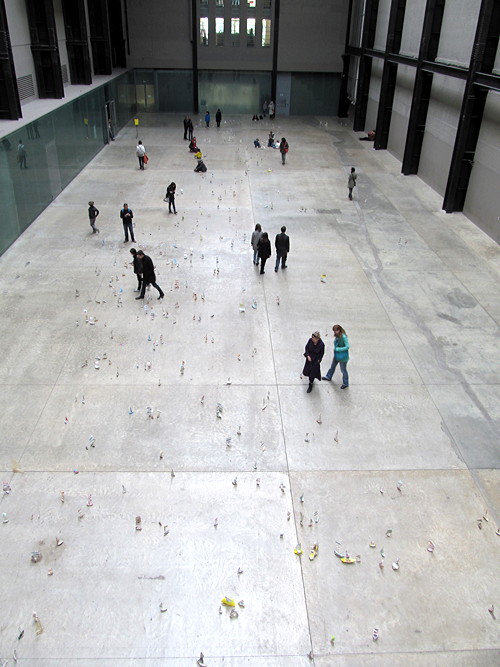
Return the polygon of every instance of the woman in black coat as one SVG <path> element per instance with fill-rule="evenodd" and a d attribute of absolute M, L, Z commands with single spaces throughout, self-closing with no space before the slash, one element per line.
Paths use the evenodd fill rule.
<path fill-rule="evenodd" d="M 303 371 L 303 375 L 309 377 L 309 385 L 306 393 L 310 393 L 312 390 L 314 379 L 321 380 L 321 376 L 320 363 L 324 355 L 325 349 L 324 343 L 321 339 L 320 333 L 316 330 L 306 344 L 304 356 L 306 360 Z"/>
<path fill-rule="evenodd" d="M 260 275 L 265 273 L 264 269 L 266 261 L 271 255 L 271 244 L 267 232 L 263 232 L 259 240 L 257 245 L 257 249 L 258 255 L 261 261 Z"/>

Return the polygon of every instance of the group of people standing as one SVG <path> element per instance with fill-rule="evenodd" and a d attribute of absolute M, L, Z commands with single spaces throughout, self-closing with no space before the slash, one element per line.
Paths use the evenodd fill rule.
<path fill-rule="evenodd" d="M 267 232 L 263 232 L 261 225 L 257 223 L 251 237 L 251 245 L 253 249 L 253 263 L 258 267 L 260 262 L 260 274 L 265 274 L 265 265 L 268 259 L 271 255 L 271 243 Z M 280 261 L 282 270 L 287 268 L 286 260 L 290 249 L 290 244 L 289 237 L 286 233 L 286 227 L 282 225 L 280 233 L 276 235 L 275 240 L 276 257 L 275 272 L 279 270 Z"/>
<path fill-rule="evenodd" d="M 159 293 L 158 300 L 163 299 L 164 297 L 164 293 L 161 288 L 156 282 L 156 278 L 154 264 L 151 258 L 144 253 L 141 249 L 137 250 L 133 248 L 129 250 L 133 257 L 133 269 L 138 281 L 138 287 L 135 291 L 140 293 L 136 300 L 144 299 L 146 287 L 151 284 Z"/>

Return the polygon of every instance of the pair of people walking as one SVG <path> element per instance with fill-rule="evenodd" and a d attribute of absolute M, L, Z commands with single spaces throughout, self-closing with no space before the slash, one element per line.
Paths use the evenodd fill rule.
<path fill-rule="evenodd" d="M 138 283 L 138 291 L 140 288 L 140 293 L 136 300 L 144 299 L 146 287 L 151 284 L 159 293 L 158 300 L 164 299 L 164 293 L 161 288 L 156 282 L 156 276 L 152 259 L 148 256 L 140 249 L 137 251 L 134 249 L 129 250 L 133 256 L 134 273 L 137 275 Z"/>
<path fill-rule="evenodd" d="M 331 381 L 337 365 L 340 365 L 343 381 L 340 389 L 346 389 L 349 385 L 349 378 L 347 370 L 347 364 L 349 360 L 349 343 L 347 335 L 344 329 L 339 324 L 335 324 L 332 328 L 334 335 L 334 353 L 330 369 L 325 376 L 321 376 L 320 364 L 324 355 L 325 347 L 318 330 L 312 334 L 306 345 L 304 355 L 306 361 L 303 370 L 303 375 L 309 378 L 309 382 L 307 393 L 312 391 L 314 380 L 322 380 Z"/>
<path fill-rule="evenodd" d="M 261 225 L 257 223 L 251 238 L 251 245 L 254 251 L 253 258 L 253 263 L 258 267 L 260 259 L 260 274 L 265 274 L 265 265 L 268 259 L 271 255 L 271 243 L 267 232 L 263 232 Z M 290 247 L 289 237 L 286 233 L 286 226 L 281 226 L 281 233 L 277 234 L 275 240 L 276 257 L 275 272 L 277 272 L 280 264 L 283 269 L 287 268 L 286 260 Z"/>

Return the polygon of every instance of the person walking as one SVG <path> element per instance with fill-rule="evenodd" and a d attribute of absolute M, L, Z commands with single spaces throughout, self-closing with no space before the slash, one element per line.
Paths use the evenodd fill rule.
<path fill-rule="evenodd" d="M 142 286 L 140 295 L 135 300 L 144 299 L 146 286 L 150 284 L 159 292 L 158 300 L 163 299 L 164 297 L 164 293 L 161 288 L 156 282 L 156 278 L 153 261 L 149 256 L 145 255 L 142 250 L 138 250 L 137 255 L 142 264 Z"/>
<path fill-rule="evenodd" d="M 211 118 L 210 113 L 207 109 L 205 116 L 206 127 L 209 128 L 210 124 L 210 120 Z"/>
<path fill-rule="evenodd" d="M 216 123 L 218 128 L 219 128 L 221 123 L 222 115 L 220 108 L 218 108 L 216 114 Z"/>
<path fill-rule="evenodd" d="M 289 145 L 285 137 L 282 137 L 279 148 L 281 154 L 282 160 L 282 164 L 285 165 L 286 155 L 287 154 L 289 149 Z"/>
<path fill-rule="evenodd" d="M 131 241 L 135 242 L 133 226 L 132 220 L 134 216 L 133 211 L 129 208 L 127 203 L 124 203 L 123 208 L 120 212 L 120 218 L 122 219 L 125 238 L 124 243 L 129 242 L 129 234 L 130 232 Z"/>
<path fill-rule="evenodd" d="M 269 132 L 268 141 L 268 147 L 273 147 L 273 149 L 275 145 L 274 140 L 274 133 L 272 130 Z"/>
<path fill-rule="evenodd" d="M 143 268 L 141 259 L 137 256 L 137 252 L 135 248 L 131 248 L 130 251 L 133 257 L 133 261 L 132 261 L 134 273 L 137 277 L 138 285 L 136 292 L 140 292 L 142 285 L 142 274 Z"/>
<path fill-rule="evenodd" d="M 288 253 L 290 248 L 289 237 L 286 233 L 286 226 L 281 226 L 281 233 L 276 235 L 275 242 L 276 253 L 276 257 L 275 272 L 277 272 L 279 267 L 280 261 L 281 259 L 281 266 L 283 270 L 287 268 L 286 262 Z"/>
<path fill-rule="evenodd" d="M 184 129 L 184 140 L 187 140 L 188 138 L 189 116 L 185 116 L 183 121 Z"/>
<path fill-rule="evenodd" d="M 313 385 L 315 379 L 321 380 L 321 375 L 320 364 L 324 355 L 325 349 L 324 343 L 321 339 L 320 333 L 316 330 L 311 336 L 306 345 L 304 355 L 306 359 L 303 371 L 303 375 L 309 378 L 309 385 L 307 391 L 308 394 L 312 391 Z"/>
<path fill-rule="evenodd" d="M 192 120 L 189 116 L 188 118 L 188 138 L 190 141 L 193 137 L 193 129 L 194 131 Z"/>
<path fill-rule="evenodd" d="M 175 203 L 175 199 L 176 185 L 173 181 L 167 188 L 165 200 L 168 201 L 169 207 L 169 213 L 171 213 L 173 208 L 174 214 L 177 214 Z"/>
<path fill-rule="evenodd" d="M 144 159 L 146 154 L 146 150 L 144 145 L 143 145 L 141 140 L 139 140 L 137 145 L 136 148 L 136 155 L 138 159 L 139 163 L 139 168 L 140 170 L 144 170 Z"/>
<path fill-rule="evenodd" d="M 23 145 L 22 139 L 19 139 L 17 150 L 17 161 L 18 159 L 20 169 L 25 168 L 23 169 L 27 169 L 26 158 L 27 160 L 27 155 L 24 144 Z"/>
<path fill-rule="evenodd" d="M 89 207 L 88 212 L 89 217 L 90 225 L 93 231 L 92 233 L 94 234 L 96 233 L 100 233 L 100 231 L 95 225 L 97 216 L 99 215 L 99 210 L 95 207 L 94 202 L 95 201 L 89 201 L 88 203 Z"/>
<path fill-rule="evenodd" d="M 357 175 L 354 167 L 352 167 L 348 179 L 349 200 L 353 201 L 352 193 L 353 189 L 356 185 Z"/>
<path fill-rule="evenodd" d="M 264 269 L 267 260 L 271 255 L 271 244 L 267 232 L 263 232 L 257 244 L 258 254 L 260 261 L 260 273 L 261 275 L 265 273 Z"/>
<path fill-rule="evenodd" d="M 262 229 L 261 224 L 257 223 L 251 237 L 251 245 L 253 249 L 253 263 L 258 266 L 259 262 L 258 243 L 262 235 Z"/>
<path fill-rule="evenodd" d="M 334 341 L 334 354 L 331 366 L 326 375 L 322 379 L 330 382 L 337 366 L 339 363 L 342 374 L 343 382 L 340 389 L 346 389 L 349 385 L 349 378 L 347 370 L 347 364 L 349 360 L 349 343 L 347 335 L 344 329 L 339 324 L 335 324 L 332 328 L 335 336 Z"/>

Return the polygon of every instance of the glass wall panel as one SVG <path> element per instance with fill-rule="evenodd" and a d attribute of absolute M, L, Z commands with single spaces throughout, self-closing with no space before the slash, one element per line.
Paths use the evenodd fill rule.
<path fill-rule="evenodd" d="M 340 87 L 340 74 L 328 73 L 292 73 L 291 78 L 290 113 L 296 115 L 337 115 Z"/>
<path fill-rule="evenodd" d="M 271 87 L 271 73 L 267 72 L 223 71 L 205 71 L 199 73 L 199 96 L 201 109 L 210 109 L 220 107 L 223 113 L 247 113 L 251 115 L 261 112 L 263 101 L 269 98 Z"/>
<path fill-rule="evenodd" d="M 0 185 L 2 196 L 3 213 L 0 228 L 0 255 L 59 194 L 62 190 L 101 149 L 108 139 L 105 105 L 115 94 L 116 130 L 120 129 L 130 120 L 135 103 L 132 93 L 134 85 L 131 73 L 126 73 L 112 82 L 62 106 L 53 112 L 42 117 L 25 127 L 0 139 Z M 24 147 L 25 161 L 19 161 L 19 140 Z"/>
<path fill-rule="evenodd" d="M 173 112 L 192 113 L 193 107 L 193 78 L 192 71 L 188 70 L 158 70 L 157 73 L 159 112 Z"/>

